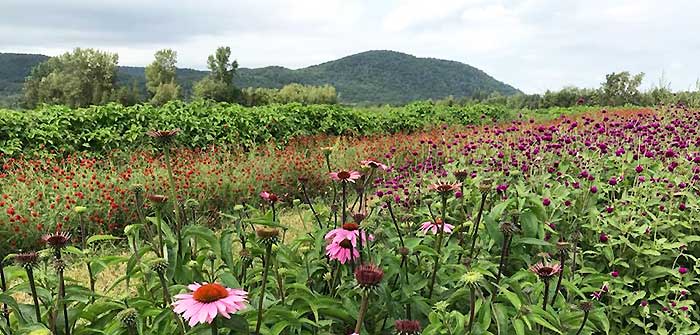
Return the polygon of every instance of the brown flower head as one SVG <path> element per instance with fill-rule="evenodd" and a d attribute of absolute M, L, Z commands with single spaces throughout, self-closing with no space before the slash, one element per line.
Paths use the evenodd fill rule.
<path fill-rule="evenodd" d="M 483 179 L 479 184 L 478 187 L 481 193 L 487 193 L 492 189 L 493 185 L 493 180 L 489 178 L 485 178 L 487 179 Z"/>
<path fill-rule="evenodd" d="M 382 280 L 384 273 L 382 269 L 377 266 L 373 264 L 369 263 L 370 264 L 363 264 L 356 268 L 354 273 L 358 286 L 362 289 L 370 290 L 378 287 Z"/>
<path fill-rule="evenodd" d="M 462 184 L 459 182 L 455 183 L 451 183 L 444 181 L 439 181 L 436 183 L 432 184 L 428 186 L 428 189 L 434 191 L 438 192 L 439 194 L 443 196 L 447 196 L 460 189 L 460 188 Z"/>
<path fill-rule="evenodd" d="M 168 201 L 168 197 L 164 195 L 150 194 L 147 197 L 149 201 L 153 203 L 154 204 L 163 204 Z"/>
<path fill-rule="evenodd" d="M 421 326 L 419 321 L 415 320 L 395 320 L 396 335 L 417 335 L 421 333 Z"/>
<path fill-rule="evenodd" d="M 348 222 L 344 224 L 343 223 L 342 227 L 344 230 L 351 231 L 355 231 L 359 229 L 361 227 L 356 223 L 352 222 Z"/>
<path fill-rule="evenodd" d="M 561 265 L 557 263 L 553 264 L 539 262 L 529 267 L 529 270 L 534 273 L 538 275 L 542 280 L 548 280 L 552 277 L 558 274 L 561 270 Z"/>
<path fill-rule="evenodd" d="M 46 234 L 42 236 L 42 241 L 49 246 L 55 249 L 61 249 L 67 246 L 70 242 L 71 234 L 66 232 L 58 231 L 52 234 Z"/>
<path fill-rule="evenodd" d="M 38 262 L 39 257 L 38 253 L 34 252 L 24 252 L 22 253 L 16 254 L 14 257 L 14 261 L 19 265 L 26 268 L 35 266 Z"/>
<path fill-rule="evenodd" d="M 454 171 L 453 174 L 458 181 L 463 182 L 464 182 L 469 175 L 469 172 L 465 170 L 456 170 L 458 171 Z"/>
<path fill-rule="evenodd" d="M 146 134 L 151 137 L 158 141 L 161 144 L 166 145 L 171 143 L 176 135 L 181 131 L 178 127 L 177 129 L 167 130 L 152 130 L 147 132 Z"/>
<path fill-rule="evenodd" d="M 590 312 L 593 308 L 593 303 L 590 301 L 584 301 L 579 304 L 579 308 L 585 313 L 586 313 Z"/>

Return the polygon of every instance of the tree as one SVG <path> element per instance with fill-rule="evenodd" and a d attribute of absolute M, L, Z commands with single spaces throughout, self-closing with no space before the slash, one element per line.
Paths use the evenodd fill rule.
<path fill-rule="evenodd" d="M 228 85 L 233 85 L 233 78 L 238 66 L 237 60 L 229 63 L 231 52 L 230 47 L 218 47 L 215 54 L 208 57 L 208 67 L 211 71 L 210 75 L 213 79 L 227 84 Z"/>
<path fill-rule="evenodd" d="M 156 106 L 160 106 L 164 104 L 169 101 L 178 99 L 180 92 L 180 86 L 173 82 L 165 83 L 159 85 L 153 97 L 151 98 L 150 103 Z"/>
<path fill-rule="evenodd" d="M 627 103 L 634 104 L 639 104 L 640 93 L 638 89 L 644 77 L 644 73 L 640 73 L 633 76 L 627 71 L 623 71 L 625 72 L 606 74 L 606 81 L 602 85 L 602 102 L 607 105 L 616 106 L 623 105 Z"/>
<path fill-rule="evenodd" d="M 148 91 L 152 96 L 156 95 L 159 87 L 163 84 L 170 83 L 174 83 L 176 79 L 176 73 L 177 53 L 171 49 L 165 49 L 155 52 L 155 60 L 145 68 L 146 86 Z"/>
<path fill-rule="evenodd" d="M 210 75 L 196 83 L 194 87 L 194 93 L 195 97 L 206 99 L 211 99 L 217 101 L 234 101 L 239 94 L 238 90 L 233 86 L 233 78 L 239 64 L 235 60 L 231 62 L 229 61 L 231 53 L 230 47 L 218 47 L 214 55 L 208 56 L 208 66 L 210 70 Z"/>
<path fill-rule="evenodd" d="M 91 49 L 76 48 L 72 52 L 68 52 L 56 57 L 52 57 L 33 68 L 24 85 L 24 104 L 28 107 L 32 108 L 41 103 L 56 104 L 63 104 L 73 107 L 79 107 L 106 103 L 111 99 L 116 79 L 116 71 L 118 60 L 117 54 Z"/>

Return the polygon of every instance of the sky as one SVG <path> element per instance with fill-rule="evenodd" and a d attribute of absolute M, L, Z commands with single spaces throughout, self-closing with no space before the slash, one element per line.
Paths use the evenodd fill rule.
<path fill-rule="evenodd" d="M 394 50 L 418 56 L 453 60 L 469 64 L 527 93 L 539 93 L 568 86 L 597 87 L 604 79 L 606 73 L 624 71 L 646 73 L 644 87 L 656 86 L 662 83 L 676 90 L 695 89 L 700 73 L 700 40 L 696 36 L 700 28 L 700 1 L 692 0 L 429 0 L 166 0 L 0 0 L 0 52 L 39 53 L 54 56 L 80 46 L 97 48 L 119 53 L 119 65 L 144 66 L 152 61 L 154 51 L 172 47 L 178 54 L 178 66 L 205 70 L 207 57 L 219 46 L 230 46 L 241 67 L 253 68 L 273 65 L 300 68 L 369 50 Z"/>

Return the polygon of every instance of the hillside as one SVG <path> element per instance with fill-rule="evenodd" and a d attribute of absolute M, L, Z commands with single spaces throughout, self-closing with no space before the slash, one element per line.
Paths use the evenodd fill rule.
<path fill-rule="evenodd" d="M 253 69 L 241 68 L 234 80 L 237 87 L 258 87 L 279 88 L 290 83 L 299 83 L 311 85 L 320 85 L 329 84 L 335 86 L 343 103 L 362 104 L 400 104 L 416 100 L 437 99 L 451 95 L 455 97 L 472 96 L 479 93 L 498 92 L 505 95 L 516 94 L 518 90 L 493 78 L 481 70 L 460 62 L 428 58 L 420 58 L 395 51 L 368 51 L 325 63 L 295 70 L 274 66 Z M 48 57 L 41 55 L 13 54 L 0 53 L 0 100 L 9 96 L 16 96 L 20 94 L 23 80 L 29 73 L 32 67 Z M 178 79 L 186 96 L 190 94 L 194 82 L 206 76 L 207 72 L 189 69 L 178 69 Z M 130 84 L 135 80 L 143 87 L 144 80 L 144 67 L 119 67 L 118 79 L 119 85 Z"/>

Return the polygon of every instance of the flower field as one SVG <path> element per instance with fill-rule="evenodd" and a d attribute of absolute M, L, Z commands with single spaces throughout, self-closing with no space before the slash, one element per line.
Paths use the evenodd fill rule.
<path fill-rule="evenodd" d="M 59 156 L 38 152 L 3 158 L 0 173 L 0 248 L 2 280 L 0 334 L 15 334 L 465 334 L 694 334 L 700 331 L 698 242 L 700 167 L 700 112 L 672 106 L 665 108 L 566 113 L 550 120 L 532 120 L 528 114 L 495 124 L 436 126 L 344 137 L 319 134 L 285 138 L 285 145 L 266 143 L 241 152 L 217 142 L 193 150 L 189 130 L 150 131 L 124 150 L 104 150 L 101 155 L 74 153 Z M 119 271 L 106 290 L 96 283 L 102 272 Z M 67 268 L 83 268 L 87 278 L 69 278 Z"/>

